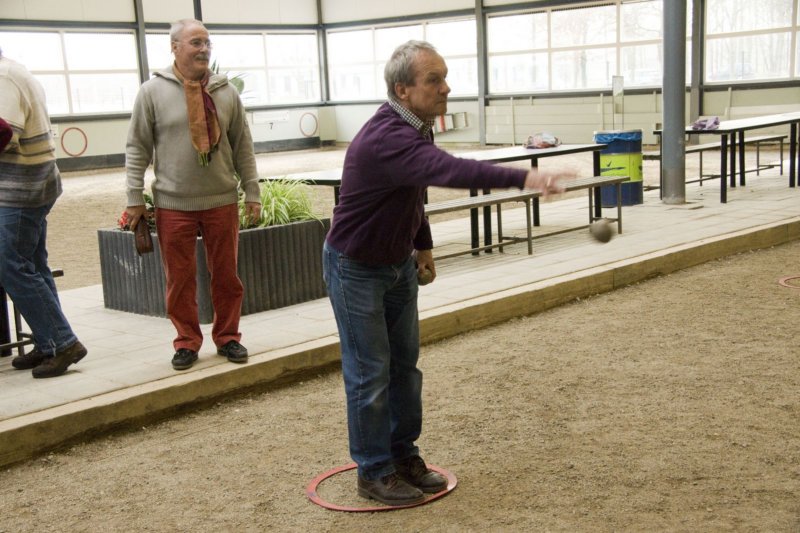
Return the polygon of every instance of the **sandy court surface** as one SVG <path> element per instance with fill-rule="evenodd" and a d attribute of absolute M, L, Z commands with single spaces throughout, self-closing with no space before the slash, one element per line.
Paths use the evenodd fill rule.
<path fill-rule="evenodd" d="M 191 531 L 417 531 L 450 532 L 473 531 L 800 531 L 800 362 L 796 334 L 800 313 L 800 288 L 780 286 L 780 278 L 799 274 L 800 241 L 771 249 L 735 256 L 423 347 L 420 366 L 425 374 L 425 428 L 419 443 L 426 460 L 454 472 L 460 484 L 452 494 L 427 506 L 402 511 L 362 514 L 331 512 L 309 502 L 303 491 L 312 478 L 331 468 L 349 463 L 341 376 L 337 368 L 303 376 L 291 383 L 252 391 L 164 420 L 99 438 L 0 471 L 0 532 Z M 124 174 L 112 172 L 65 179 L 65 193 L 50 218 L 51 259 L 67 271 L 59 287 L 99 284 L 95 230 L 112 225 L 124 202 Z M 353 472 L 341 475 L 319 487 L 322 496 L 341 505 L 369 504 L 356 496 Z"/>
<path fill-rule="evenodd" d="M 425 375 L 425 428 L 419 443 L 427 460 L 451 471 L 460 479 L 455 492 L 429 505 L 402 511 L 362 514 L 328 511 L 309 502 L 303 493 L 309 481 L 326 470 L 348 463 L 343 390 L 338 369 L 307 375 L 292 384 L 255 391 L 124 433 L 116 433 L 0 471 L 0 532 L 92 531 L 388 531 L 749 531 L 800 532 L 800 368 L 796 336 L 800 289 L 779 286 L 781 277 L 799 274 L 800 242 L 735 256 L 423 347 L 420 365 Z M 354 495 L 355 479 L 350 472 L 320 487 L 322 496 L 341 505 L 368 504 Z"/>

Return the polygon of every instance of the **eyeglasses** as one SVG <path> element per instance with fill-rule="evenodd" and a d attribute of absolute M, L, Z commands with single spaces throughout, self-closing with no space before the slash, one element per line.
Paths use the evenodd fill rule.
<path fill-rule="evenodd" d="M 213 43 L 209 40 L 193 39 L 189 41 L 188 40 L 188 44 L 197 49 L 201 49 L 205 46 L 209 50 L 213 48 Z"/>

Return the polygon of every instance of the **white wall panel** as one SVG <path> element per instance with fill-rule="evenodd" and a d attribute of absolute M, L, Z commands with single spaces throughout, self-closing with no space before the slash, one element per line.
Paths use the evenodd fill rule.
<path fill-rule="evenodd" d="M 322 0 L 322 7 L 323 23 L 343 22 L 433 13 L 437 12 L 468 9 L 474 9 L 475 5 L 474 0 L 407 0 L 403 2 L 385 2 L 373 0 Z"/>
<path fill-rule="evenodd" d="M 375 112 L 380 104 L 365 104 L 363 105 L 345 105 L 335 106 L 336 126 L 336 140 L 339 142 L 351 142 L 355 136 L 364 124 Z"/>
<path fill-rule="evenodd" d="M 211 23 L 217 23 L 282 24 L 317 24 L 316 0 L 203 0 L 202 11 L 204 22 Z"/>
<path fill-rule="evenodd" d="M 269 111 L 259 111 L 247 113 L 251 131 L 254 143 L 307 138 L 320 136 L 319 118 L 317 108 L 310 107 Z"/>
<path fill-rule="evenodd" d="M 319 134 L 321 141 L 336 141 L 338 140 L 336 136 L 337 133 L 336 128 L 337 128 L 335 107 L 330 106 L 325 106 L 317 109 L 319 121 Z"/>
<path fill-rule="evenodd" d="M 0 0 L 0 18 L 8 18 L 36 20 L 102 21 L 109 22 L 130 22 L 134 20 L 133 2 L 129 0 Z"/>
<path fill-rule="evenodd" d="M 286 24 L 319 24 L 316 4 L 316 0 L 279 0 L 281 23 Z"/>
<path fill-rule="evenodd" d="M 484 0 L 483 4 L 485 7 L 496 6 L 521 3 L 518 0 Z M 530 3 L 536 3 L 534 0 Z"/>
<path fill-rule="evenodd" d="M 153 22 L 170 23 L 181 19 L 190 18 L 194 18 L 194 9 L 192 0 L 171 0 L 167 1 L 161 0 L 143 0 L 143 8 L 144 20 L 147 22 Z"/>
<path fill-rule="evenodd" d="M 63 122 L 54 125 L 56 148 L 56 156 L 60 158 L 69 158 L 71 154 L 78 154 L 82 157 L 124 154 L 129 124 L 129 120 L 99 120 L 73 123 Z"/>
<path fill-rule="evenodd" d="M 0 4 L 0 19 L 26 19 L 25 4 L 24 0 L 3 0 Z"/>
<path fill-rule="evenodd" d="M 132 0 L 82 0 L 83 14 L 81 20 L 88 21 L 117 22 L 131 22 L 135 21 L 135 10 Z"/>

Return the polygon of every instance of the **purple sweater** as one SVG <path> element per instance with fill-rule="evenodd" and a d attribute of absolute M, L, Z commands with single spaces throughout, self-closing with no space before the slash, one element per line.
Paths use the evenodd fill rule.
<path fill-rule="evenodd" d="M 430 227 L 424 215 L 424 196 L 427 186 L 436 186 L 469 189 L 523 187 L 527 171 L 454 157 L 438 148 L 385 103 L 381 106 L 356 135 L 346 152 L 338 205 L 334 208 L 332 224 L 326 240 L 332 247 L 353 259 L 369 264 L 381 265 L 396 264 L 406 259 L 414 249 L 423 250 L 433 249 Z"/>

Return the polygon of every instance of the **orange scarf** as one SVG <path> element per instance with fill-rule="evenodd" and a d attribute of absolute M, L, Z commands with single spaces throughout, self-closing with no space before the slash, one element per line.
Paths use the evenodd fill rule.
<path fill-rule="evenodd" d="M 220 136 L 220 129 L 215 104 L 206 89 L 211 72 L 206 72 L 205 76 L 199 81 L 185 80 L 175 64 L 172 69 L 178 79 L 184 86 L 192 145 L 198 153 L 198 158 L 200 166 L 207 166 L 210 162 L 212 153 L 216 150 Z"/>

